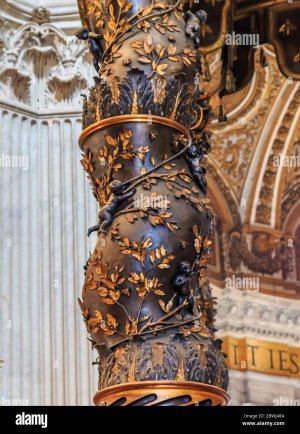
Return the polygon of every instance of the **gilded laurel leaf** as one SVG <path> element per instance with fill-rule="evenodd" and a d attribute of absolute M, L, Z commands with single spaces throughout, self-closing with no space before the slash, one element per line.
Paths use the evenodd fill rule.
<path fill-rule="evenodd" d="M 151 237 L 148 237 L 143 243 L 143 248 L 147 248 L 151 246 L 152 246 Z"/>
<path fill-rule="evenodd" d="M 130 296 L 130 292 L 129 288 L 123 288 L 121 291 L 122 294 L 128 296 L 129 297 Z"/>
<path fill-rule="evenodd" d="M 112 327 L 116 329 L 118 325 L 116 318 L 112 315 L 108 313 L 107 314 L 107 320 L 108 324 L 112 326 Z"/>
<path fill-rule="evenodd" d="M 100 324 L 102 321 L 102 315 L 100 311 L 98 310 L 94 310 L 94 315 L 96 320 L 97 318 L 97 320 Z"/>
<path fill-rule="evenodd" d="M 160 249 L 160 252 L 162 256 L 165 256 L 167 252 L 164 246 L 162 245 Z"/>
<path fill-rule="evenodd" d="M 109 293 L 110 298 L 114 301 L 118 301 L 121 295 L 120 291 L 118 290 L 116 291 L 110 290 Z"/>
<path fill-rule="evenodd" d="M 138 274 L 133 272 L 131 272 L 130 275 L 131 276 L 127 279 L 131 282 L 134 283 L 138 283 L 140 280 L 140 278 Z"/>
<path fill-rule="evenodd" d="M 119 275 L 115 273 L 111 273 L 110 277 L 112 282 L 115 284 L 117 280 L 118 276 Z"/>
<path fill-rule="evenodd" d="M 131 320 L 130 322 L 128 321 L 127 320 L 125 328 L 127 336 L 132 336 L 136 334 L 137 332 L 137 321 L 135 321 Z"/>
<path fill-rule="evenodd" d="M 178 228 L 178 227 L 176 223 L 171 222 L 167 222 L 166 224 L 168 229 L 173 232 L 179 229 Z"/>
<path fill-rule="evenodd" d="M 163 303 L 163 299 L 162 301 L 160 298 L 159 303 L 160 306 L 163 311 L 163 312 L 168 313 L 164 302 Z"/>
<path fill-rule="evenodd" d="M 111 53 L 114 54 L 119 50 L 120 47 L 121 49 L 121 44 L 114 44 L 111 50 Z"/>
<path fill-rule="evenodd" d="M 158 57 L 162 57 L 164 53 L 165 50 L 162 46 L 162 45 L 158 43 L 159 44 L 156 44 L 155 50 Z"/>
<path fill-rule="evenodd" d="M 143 262 L 142 259 L 142 258 L 138 252 L 132 251 L 131 255 L 136 259 L 141 262 Z"/>
<path fill-rule="evenodd" d="M 176 293 L 169 301 L 166 306 L 166 311 L 169 313 L 173 305 L 174 297 L 175 299 Z"/>
<path fill-rule="evenodd" d="M 129 11 L 133 6 L 133 2 L 128 2 L 125 6 L 123 10 L 125 12 Z"/>
<path fill-rule="evenodd" d="M 144 38 L 144 50 L 146 54 L 150 54 L 153 48 L 152 43 L 153 45 L 153 40 L 151 36 L 149 35 Z"/>
<path fill-rule="evenodd" d="M 155 251 L 150 251 L 150 255 L 149 253 L 151 263 L 154 264 L 154 263 L 156 259 Z"/>
<path fill-rule="evenodd" d="M 184 62 L 185 66 L 190 66 L 191 64 L 191 62 L 189 58 L 185 56 L 182 56 L 183 64 Z"/>
<path fill-rule="evenodd" d="M 102 278 L 102 283 L 106 285 L 109 289 L 113 289 L 115 288 L 115 284 L 110 280 L 106 278 Z"/>
<path fill-rule="evenodd" d="M 113 168 L 116 172 L 120 170 L 123 166 L 123 165 L 119 163 L 115 165 L 114 164 Z"/>
<path fill-rule="evenodd" d="M 156 27 L 154 28 L 162 34 L 166 34 L 166 30 L 165 27 L 162 26 L 158 23 L 156 23 L 154 27 Z"/>
<path fill-rule="evenodd" d="M 104 323 L 101 324 L 101 329 L 103 330 L 105 335 L 110 336 L 114 335 L 116 333 L 115 330 L 109 327 Z"/>
<path fill-rule="evenodd" d="M 187 176 L 183 174 L 179 174 L 179 176 L 184 182 L 189 183 L 191 182 L 191 179 Z"/>
<path fill-rule="evenodd" d="M 104 137 L 107 143 L 114 146 L 117 145 L 117 140 L 113 137 L 109 135 L 105 135 Z"/>
<path fill-rule="evenodd" d="M 168 55 L 171 56 L 175 54 L 176 52 L 176 46 L 172 44 L 170 44 L 169 46 L 168 44 L 167 51 Z"/>
<path fill-rule="evenodd" d="M 169 265 L 165 263 L 162 263 L 158 265 L 158 268 L 163 269 L 167 269 L 171 267 Z"/>
<path fill-rule="evenodd" d="M 140 49 L 135 49 L 135 52 L 140 55 L 144 55 L 144 51 L 141 47 Z"/>
<path fill-rule="evenodd" d="M 114 8 L 112 4 L 110 4 L 108 8 L 109 15 L 114 18 Z"/>
<path fill-rule="evenodd" d="M 104 287 L 100 287 L 98 290 L 98 292 L 99 296 L 104 297 L 106 297 L 108 294 L 108 289 Z"/>
<path fill-rule="evenodd" d="M 153 5 L 149 5 L 151 6 L 148 6 L 144 8 L 143 8 L 142 12 L 142 16 L 145 17 L 150 14 L 151 14 L 151 13 L 153 9 Z"/>
<path fill-rule="evenodd" d="M 115 304 L 114 300 L 112 300 L 109 298 L 104 298 L 100 301 L 103 303 L 108 305 L 112 305 Z"/>
<path fill-rule="evenodd" d="M 125 246 L 129 247 L 130 245 L 129 238 L 128 237 L 124 237 L 123 241 Z"/>
<path fill-rule="evenodd" d="M 161 64 L 156 67 L 156 72 L 160 75 L 165 75 L 164 69 L 165 70 L 168 66 L 168 64 Z"/>
<path fill-rule="evenodd" d="M 159 214 L 161 215 L 160 216 L 165 219 L 173 216 L 173 213 L 167 212 L 163 212 Z"/>
<path fill-rule="evenodd" d="M 117 0 L 118 4 L 120 8 L 123 8 L 126 3 L 126 0 Z"/>
<path fill-rule="evenodd" d="M 121 251 L 124 255 L 128 255 L 132 254 L 132 250 L 126 249 Z"/>
<path fill-rule="evenodd" d="M 148 33 L 149 30 L 151 26 L 150 25 L 148 21 L 145 20 L 140 22 L 137 25 L 137 27 L 142 29 L 144 33 Z"/>
<path fill-rule="evenodd" d="M 143 43 L 140 41 L 136 40 L 134 41 L 130 44 L 133 48 L 137 48 L 138 49 L 143 47 Z"/>
<path fill-rule="evenodd" d="M 151 59 L 148 58 L 144 56 L 141 56 L 140 58 L 139 56 L 137 60 L 141 63 L 147 64 L 151 63 Z"/>
<path fill-rule="evenodd" d="M 179 62 L 179 61 L 178 57 L 172 56 L 168 56 L 168 59 L 174 62 Z"/>

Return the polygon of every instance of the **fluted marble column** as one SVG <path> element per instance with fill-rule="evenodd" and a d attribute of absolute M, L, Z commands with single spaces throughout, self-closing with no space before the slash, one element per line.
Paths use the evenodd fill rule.
<path fill-rule="evenodd" d="M 85 236 L 85 228 L 90 223 L 88 216 L 96 213 L 96 205 L 85 182 L 74 145 L 81 129 L 81 122 L 77 116 L 61 118 L 55 122 L 51 119 L 37 120 L 30 116 L 2 108 L 0 124 L 0 152 L 2 164 L 0 170 L 1 226 L 1 279 L 1 325 L 0 358 L 4 360 L 0 373 L 1 382 L 0 397 L 11 400 L 24 400 L 33 405 L 88 405 L 96 384 L 96 373 L 91 364 L 95 357 L 90 351 L 90 346 L 81 324 L 81 314 L 74 308 L 83 278 L 82 258 L 87 256 L 90 246 Z M 21 156 L 25 167 L 2 167 L 10 156 Z M 82 366 L 90 368 L 83 370 Z"/>
<path fill-rule="evenodd" d="M 0 291 L 1 295 L 0 312 L 0 358 L 3 362 L 0 371 L 0 399 L 4 406 L 14 402 L 38 405 L 88 405 L 96 384 L 95 371 L 91 366 L 97 355 L 90 352 L 90 345 L 81 326 L 81 316 L 75 308 L 84 276 L 83 260 L 91 249 L 91 242 L 85 238 L 86 227 L 91 224 L 97 207 L 90 195 L 81 170 L 77 140 L 81 130 L 81 95 L 91 83 L 86 77 L 91 69 L 86 46 L 63 32 L 60 28 L 77 26 L 77 21 L 54 23 L 55 13 L 41 8 L 32 12 L 33 23 L 21 16 L 18 22 L 7 11 L 5 20 L 0 16 L 0 39 L 1 47 L 0 70 L 0 197 L 1 201 L 0 214 Z M 13 156 L 18 167 L 8 167 Z M 47 22 L 51 14 L 52 23 Z M 83 371 L 82 366 L 89 367 Z"/>

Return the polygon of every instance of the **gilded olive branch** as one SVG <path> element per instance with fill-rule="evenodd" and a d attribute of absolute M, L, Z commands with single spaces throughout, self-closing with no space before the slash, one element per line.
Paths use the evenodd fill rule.
<path fill-rule="evenodd" d="M 112 175 L 114 171 L 113 166 L 116 161 L 116 159 L 121 155 L 117 155 L 115 158 L 114 156 L 110 166 L 108 163 L 107 161 L 107 163 L 109 166 L 110 167 L 108 175 L 108 184 L 111 181 Z M 117 145 L 119 148 L 119 137 L 118 140 L 118 145 Z"/>
<path fill-rule="evenodd" d="M 144 331 L 150 327 L 153 327 L 160 324 L 162 320 L 163 321 L 174 315 L 180 310 L 188 304 L 188 302 L 186 299 L 182 304 L 178 306 L 167 314 L 158 320 L 154 322 L 150 322 L 143 326 L 140 330 L 138 334 L 139 335 L 143 333 Z"/>
<path fill-rule="evenodd" d="M 149 291 L 143 299 L 142 299 L 139 309 L 137 317 L 137 322 L 139 322 L 140 317 L 142 309 L 143 306 L 145 301 L 149 295 L 152 291 L 150 293 Z"/>
<path fill-rule="evenodd" d="M 156 265 L 155 265 L 151 268 L 144 272 L 146 273 L 144 273 L 145 275 L 154 270 L 159 266 L 164 259 L 164 257 L 162 257 L 161 260 L 158 261 Z"/>
<path fill-rule="evenodd" d="M 131 321 L 131 318 L 128 313 L 126 309 L 121 303 L 116 300 L 115 300 L 108 294 L 109 299 L 110 299 L 117 305 L 123 309 L 128 319 Z"/>
<path fill-rule="evenodd" d="M 170 180 L 169 178 L 168 182 L 170 182 L 180 186 L 181 188 L 189 190 L 190 192 L 194 192 L 189 188 L 187 187 L 189 186 L 185 186 L 180 183 L 181 182 L 174 180 Z"/>
<path fill-rule="evenodd" d="M 201 313 L 196 317 L 192 318 L 183 322 L 181 322 L 170 324 L 170 326 L 163 327 L 159 329 L 155 330 L 149 330 L 142 333 L 139 332 L 139 333 L 135 335 L 142 336 L 149 334 L 157 333 L 169 329 L 186 325 L 196 321 L 200 319 L 202 315 Z M 122 344 L 130 340 L 132 340 L 133 336 L 129 336 L 124 339 L 116 344 L 115 344 L 108 348 L 111 349 L 118 345 Z M 100 344 L 98 344 L 93 347 L 96 347 Z"/>
<path fill-rule="evenodd" d="M 121 215 L 130 213 L 135 212 L 139 212 L 141 211 L 145 213 L 149 213 L 151 215 L 155 216 L 159 216 L 159 214 L 155 213 L 151 213 L 149 210 L 151 209 L 156 210 L 156 208 L 150 207 L 146 209 L 144 208 L 134 208 L 128 207 L 130 208 L 127 208 L 118 212 L 119 213 L 115 214 L 114 218 L 118 217 Z"/>
<path fill-rule="evenodd" d="M 179 157 L 180 155 L 184 154 L 191 145 L 191 136 L 189 135 L 188 139 L 187 144 L 182 150 L 178 152 L 174 155 L 156 166 L 147 172 L 136 177 L 130 180 L 123 183 L 123 188 L 128 185 L 137 181 L 142 180 L 143 180 L 149 176 L 149 175 L 163 167 L 165 165 L 173 161 Z M 122 192 L 125 194 L 129 189 Z M 130 189 L 133 187 L 131 185 Z"/>
<path fill-rule="evenodd" d="M 128 337 L 127 336 L 120 332 L 116 329 L 109 327 L 111 329 L 117 334 L 123 337 L 124 338 Z"/>
<path fill-rule="evenodd" d="M 155 14 L 149 15 L 142 18 L 138 20 L 134 23 L 126 30 L 121 33 L 112 41 L 110 43 L 103 53 L 103 55 L 102 59 L 104 60 L 107 55 L 115 43 L 122 37 L 127 33 L 129 32 L 137 25 L 141 22 L 155 18 L 169 13 L 176 9 L 177 7 L 181 2 L 181 0 L 177 0 L 176 4 L 172 6 L 167 10 L 162 11 Z M 135 15 L 138 16 L 138 13 Z"/>
<path fill-rule="evenodd" d="M 126 309 L 122 304 L 117 301 L 116 301 L 112 299 L 114 301 L 115 301 L 115 303 L 123 309 L 129 320 L 131 320 L 131 318 L 128 313 Z"/>
<path fill-rule="evenodd" d="M 140 334 L 137 334 L 142 336 L 148 334 L 155 333 L 167 330 L 167 329 L 171 329 L 171 328 L 183 326 L 195 321 L 196 321 L 201 318 L 201 314 L 198 315 L 198 316 L 189 320 L 182 322 L 174 323 L 169 326 L 164 327 L 160 328 L 161 329 L 147 331 Z"/>
<path fill-rule="evenodd" d="M 175 184 L 179 185 L 180 187 L 184 189 L 188 189 L 191 192 L 193 192 L 189 187 L 182 184 L 178 181 L 168 179 L 173 176 L 175 175 L 173 174 L 166 173 L 162 173 L 160 174 L 149 175 L 144 179 L 145 178 L 140 179 L 131 186 L 130 189 L 135 187 L 149 178 L 155 178 L 153 179 L 162 178 L 167 178 L 168 181 Z M 165 161 L 163 164 L 167 164 Z M 127 191 L 126 189 L 125 194 Z"/>

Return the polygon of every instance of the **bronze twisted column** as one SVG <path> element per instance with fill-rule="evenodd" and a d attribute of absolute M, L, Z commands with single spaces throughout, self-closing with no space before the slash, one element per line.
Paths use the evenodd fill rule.
<path fill-rule="evenodd" d="M 201 90 L 201 62 L 199 50 L 199 26 L 206 16 L 191 14 L 183 1 L 119 0 L 78 0 L 83 28 L 76 33 L 77 37 L 87 40 L 94 58 L 95 84 L 84 98 L 83 132 L 79 141 L 83 154 L 82 164 L 88 175 L 95 197 L 99 203 L 98 221 L 88 232 L 99 231 L 96 247 L 86 265 L 86 278 L 80 303 L 83 316 L 93 344 L 99 355 L 99 390 L 94 399 L 97 405 L 226 405 L 229 399 L 226 392 L 228 377 L 220 340 L 216 339 L 213 323 L 214 309 L 211 294 L 203 285 L 203 273 L 208 264 L 213 226 L 213 218 L 206 192 L 205 170 L 200 163 L 210 147 L 207 125 L 209 110 L 209 98 Z"/>

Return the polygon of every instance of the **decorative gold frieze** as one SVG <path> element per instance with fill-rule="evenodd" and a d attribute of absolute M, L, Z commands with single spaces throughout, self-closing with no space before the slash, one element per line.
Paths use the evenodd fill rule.
<path fill-rule="evenodd" d="M 300 347 L 290 346 L 288 344 L 268 341 L 251 338 L 238 338 L 230 336 L 222 337 L 224 348 L 227 354 L 227 364 L 229 368 L 241 371 L 254 371 L 272 375 L 285 376 L 293 378 L 300 378 Z"/>

